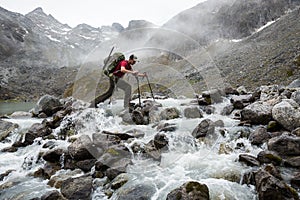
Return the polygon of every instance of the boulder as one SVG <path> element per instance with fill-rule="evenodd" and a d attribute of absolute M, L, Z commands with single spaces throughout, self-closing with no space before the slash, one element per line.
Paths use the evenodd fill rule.
<path fill-rule="evenodd" d="M 112 180 L 111 185 L 111 189 L 115 190 L 121 188 L 127 181 L 128 183 L 129 177 L 126 173 L 121 173 L 123 174 L 119 174 L 116 178 Z"/>
<path fill-rule="evenodd" d="M 47 151 L 45 154 L 44 152 L 43 159 L 46 161 L 54 163 L 56 162 L 59 163 L 60 161 L 61 156 L 63 155 L 64 151 L 63 149 L 57 148 L 58 149 L 54 149 Z"/>
<path fill-rule="evenodd" d="M 278 155 L 277 154 L 277 153 L 270 151 L 263 151 L 259 152 L 257 156 L 257 160 L 261 163 L 265 163 L 267 164 L 271 163 L 275 165 L 276 166 L 277 166 L 281 165 L 282 161 L 282 158 Z"/>
<path fill-rule="evenodd" d="M 33 143 L 34 139 L 38 138 L 39 137 L 44 137 L 50 135 L 52 133 L 52 129 L 43 124 L 37 123 L 35 123 L 30 127 L 25 136 L 24 146 L 25 145 L 29 145 Z"/>
<path fill-rule="evenodd" d="M 168 139 L 165 134 L 159 133 L 154 136 L 154 140 L 153 140 L 155 148 L 157 149 L 161 149 L 167 146 L 168 144 Z"/>
<path fill-rule="evenodd" d="M 197 107 L 188 107 L 184 109 L 184 116 L 187 118 L 202 118 L 203 116 L 199 108 Z"/>
<path fill-rule="evenodd" d="M 254 132 L 250 134 L 249 139 L 251 143 L 251 144 L 256 145 L 260 145 L 268 141 L 271 137 L 269 133 L 268 133 L 266 128 L 261 126 L 262 127 L 258 127 Z"/>
<path fill-rule="evenodd" d="M 260 164 L 258 160 L 257 161 L 256 157 L 253 156 L 248 154 L 240 154 L 239 157 L 239 162 L 242 162 L 249 166 L 260 166 Z"/>
<path fill-rule="evenodd" d="M 87 160 L 83 160 L 76 162 L 76 166 L 80 169 L 85 172 L 90 172 L 92 168 L 95 164 L 97 160 L 95 159 L 85 159 Z"/>
<path fill-rule="evenodd" d="M 300 127 L 298 128 L 297 128 L 291 132 L 293 135 L 300 137 Z"/>
<path fill-rule="evenodd" d="M 0 120 L 0 142 L 4 140 L 7 136 L 17 128 L 18 128 L 18 125 L 13 123 L 2 120 Z"/>
<path fill-rule="evenodd" d="M 80 176 L 82 177 L 70 178 L 66 179 L 68 180 L 63 181 L 61 188 L 61 192 L 65 198 L 70 199 L 88 199 L 92 198 L 90 196 L 92 192 L 92 182 L 93 180 L 91 176 Z"/>
<path fill-rule="evenodd" d="M 230 100 L 235 110 L 236 109 L 242 109 L 248 105 L 249 105 L 251 101 L 252 103 L 253 98 L 252 100 L 252 95 L 233 95 Z"/>
<path fill-rule="evenodd" d="M 299 190 L 300 188 L 300 173 L 296 173 L 298 174 L 295 174 L 293 178 L 292 178 L 290 182 L 292 187 Z"/>
<path fill-rule="evenodd" d="M 173 123 L 162 123 L 157 126 L 157 130 L 160 132 L 172 132 L 176 130 L 177 129 L 177 125 Z"/>
<path fill-rule="evenodd" d="M 272 110 L 272 115 L 274 119 L 286 129 L 290 131 L 292 131 L 297 128 L 300 127 L 300 111 L 299 106 L 295 101 L 291 100 L 285 100 L 275 105 Z"/>
<path fill-rule="evenodd" d="M 209 119 L 204 119 L 206 120 L 202 120 L 194 130 L 193 129 L 192 135 L 196 138 L 204 137 L 208 135 L 213 134 L 215 130 L 215 125 L 213 121 Z"/>
<path fill-rule="evenodd" d="M 300 79 L 297 79 L 293 81 L 286 87 L 291 88 L 300 88 Z"/>
<path fill-rule="evenodd" d="M 298 104 L 300 105 L 300 89 L 292 93 L 291 98 L 293 100 Z"/>
<path fill-rule="evenodd" d="M 169 200 L 190 200 L 195 199 L 208 200 L 210 199 L 209 194 L 209 190 L 207 186 L 198 182 L 193 181 L 189 181 L 191 182 L 188 182 L 179 187 L 180 188 L 175 189 L 168 194 L 166 199 Z"/>
<path fill-rule="evenodd" d="M 255 102 L 245 107 L 241 112 L 241 120 L 244 121 L 249 121 L 253 124 L 264 124 L 262 125 L 268 124 L 268 122 L 272 120 L 272 107 L 269 105 L 265 103 L 261 102 Z"/>
<path fill-rule="evenodd" d="M 294 156 L 296 157 L 292 157 L 286 158 L 284 164 L 287 166 L 297 168 L 299 169 L 300 167 L 300 156 Z"/>
<path fill-rule="evenodd" d="M 41 200 L 66 200 L 59 191 L 55 190 L 51 190 L 53 191 L 49 191 L 41 197 Z"/>
<path fill-rule="evenodd" d="M 128 187 L 124 187 L 124 186 L 119 189 L 116 195 L 116 200 L 151 200 L 151 197 L 155 194 L 156 190 L 157 189 L 153 186 L 148 185 L 144 184 L 138 184 L 140 185 L 136 185 Z"/>
<path fill-rule="evenodd" d="M 162 120 L 168 120 L 178 118 L 180 117 L 180 112 L 177 108 L 173 107 L 171 108 L 167 108 L 163 110 L 160 114 L 161 121 Z"/>
<path fill-rule="evenodd" d="M 92 150 L 91 152 L 91 147 L 93 144 L 90 138 L 86 135 L 82 135 L 74 142 L 72 144 L 68 146 L 68 150 L 69 154 L 73 159 L 77 161 L 89 159 L 93 159 L 94 158 L 94 154 Z"/>
<path fill-rule="evenodd" d="M 135 110 L 131 113 L 131 117 L 133 122 L 138 125 L 144 125 L 148 124 L 148 120 L 146 118 L 140 110 L 137 109 Z"/>
<path fill-rule="evenodd" d="M 59 110 L 61 110 L 63 105 L 60 103 L 59 99 L 53 96 L 48 95 L 44 95 L 44 96 L 40 98 L 32 112 L 33 114 L 37 116 L 38 115 L 41 113 L 45 113 L 46 115 L 50 117 L 51 116 Z"/>
<path fill-rule="evenodd" d="M 261 199 L 284 200 L 299 199 L 297 192 L 285 183 L 277 178 L 275 177 L 267 171 L 263 169 L 260 169 L 254 173 L 256 190 L 258 194 L 258 198 Z"/>
<path fill-rule="evenodd" d="M 222 92 L 220 90 L 216 89 L 212 89 L 212 90 L 202 92 L 202 97 L 208 100 L 207 102 L 211 102 L 208 104 L 214 103 L 218 103 L 222 102 Z"/>
<path fill-rule="evenodd" d="M 300 137 L 291 136 L 284 134 L 283 135 L 276 137 L 273 138 L 268 141 L 268 148 L 269 150 L 277 152 L 280 156 L 300 156 Z"/>
<path fill-rule="evenodd" d="M 222 109 L 221 114 L 222 115 L 230 115 L 234 109 L 234 106 L 231 104 L 226 106 Z"/>

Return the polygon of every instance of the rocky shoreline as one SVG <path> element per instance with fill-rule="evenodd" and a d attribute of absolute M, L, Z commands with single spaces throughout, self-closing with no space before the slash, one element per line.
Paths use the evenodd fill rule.
<path fill-rule="evenodd" d="M 183 113 L 179 108 L 173 107 L 163 108 L 161 104 L 151 100 L 146 100 L 141 107 L 134 105 L 130 111 L 118 114 L 124 124 L 151 125 L 156 127 L 157 133 L 148 143 L 142 144 L 134 143 L 128 149 L 128 145 L 136 138 L 144 137 L 145 133 L 138 129 L 122 132 L 114 132 L 106 131 L 77 135 L 78 127 L 85 126 L 78 121 L 72 121 L 70 116 L 76 114 L 80 115 L 87 109 L 88 105 L 72 98 L 60 99 L 47 95 L 42 97 L 38 102 L 36 108 L 32 111 L 33 117 L 45 118 L 42 123 L 33 124 L 26 133 L 24 137 L 15 142 L 9 147 L 1 149 L 2 153 L 8 152 L 12 153 L 38 142 L 43 144 L 43 151 L 39 152 L 38 158 L 25 163 L 29 168 L 32 162 L 41 163 L 41 167 L 29 176 L 46 180 L 53 189 L 42 196 L 33 199 L 49 200 L 54 199 L 92 199 L 91 195 L 100 188 L 107 199 L 117 194 L 117 199 L 151 199 L 155 189 L 146 185 L 140 185 L 135 188 L 126 189 L 122 187 L 129 179 L 130 174 L 126 173 L 127 167 L 133 164 L 132 155 L 140 155 L 145 159 L 152 159 L 159 163 L 164 152 L 170 151 L 168 137 L 177 129 L 177 125 L 167 121 L 178 118 L 190 118 L 199 119 L 206 115 L 214 114 L 216 105 L 224 98 L 230 99 L 230 104 L 224 107 L 220 114 L 239 121 L 239 131 L 230 136 L 229 140 L 219 145 L 219 154 L 230 154 L 238 148 L 241 152 L 235 161 L 252 168 L 248 172 L 237 177 L 233 174 L 222 178 L 230 181 L 255 187 L 259 199 L 299 199 L 300 181 L 299 183 L 300 149 L 300 80 L 298 79 L 287 86 L 272 85 L 259 87 L 253 92 L 246 91 L 243 87 L 237 88 L 227 88 L 223 91 L 214 90 L 204 92 L 186 106 Z M 223 122 L 204 119 L 194 129 L 190 134 L 194 144 L 201 142 L 209 144 L 216 137 L 227 137 L 229 133 Z M 210 199 L 209 188 L 205 184 L 195 181 L 188 181 L 181 186 L 169 192 L 166 199 Z M 266 147 L 256 155 L 251 155 L 247 151 L 243 152 L 244 143 L 237 143 L 234 150 L 228 143 L 243 137 L 253 146 Z M 9 142 L 8 137 L 18 125 L 0 119 L 0 139 L 2 143 Z M 0 185 L 1 191 L 12 187 L 17 183 L 5 182 Z M 11 169 L 0 174 L 0 181 L 2 181 L 16 169 Z M 58 141 L 67 141 L 71 143 L 66 147 L 60 146 Z M 104 115 L 114 117 L 108 110 Z M 61 170 L 68 170 L 63 173 L 57 173 Z"/>

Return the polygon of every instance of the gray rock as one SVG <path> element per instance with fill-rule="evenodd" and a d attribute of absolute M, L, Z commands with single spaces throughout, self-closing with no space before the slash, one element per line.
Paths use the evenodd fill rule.
<path fill-rule="evenodd" d="M 61 192 L 65 198 L 66 197 L 68 199 L 90 199 L 90 196 L 92 192 L 92 177 L 88 176 L 82 176 L 80 177 L 72 178 L 66 179 L 68 180 L 63 181 L 61 188 Z"/>
<path fill-rule="evenodd" d="M 231 103 L 230 105 L 225 106 L 221 112 L 221 115 L 230 115 L 234 109 L 234 107 Z"/>
<path fill-rule="evenodd" d="M 24 146 L 25 145 L 29 145 L 33 143 L 34 139 L 38 138 L 39 137 L 44 137 L 50 135 L 52 133 L 52 129 L 43 124 L 35 123 L 30 127 L 25 136 Z"/>
<path fill-rule="evenodd" d="M 300 173 L 298 173 L 291 179 L 290 183 L 291 181 L 291 186 L 296 189 L 300 189 Z"/>
<path fill-rule="evenodd" d="M 148 120 L 146 119 L 145 118 L 145 117 L 140 110 L 134 110 L 131 115 L 132 120 L 135 124 L 140 125 L 144 125 L 148 124 Z"/>
<path fill-rule="evenodd" d="M 292 93 L 291 98 L 292 99 L 297 103 L 300 105 L 300 89 Z"/>
<path fill-rule="evenodd" d="M 197 107 L 187 107 L 189 108 L 185 108 L 184 111 L 184 116 L 187 118 L 202 118 L 203 116 L 199 108 Z"/>
<path fill-rule="evenodd" d="M 295 101 L 291 100 L 286 100 L 275 105 L 272 110 L 272 115 L 274 119 L 286 129 L 290 131 L 292 131 L 297 128 L 300 127 L 300 111 L 299 106 Z"/>
<path fill-rule="evenodd" d="M 206 99 L 211 99 L 208 101 L 212 102 L 209 104 L 214 103 L 218 103 L 222 102 L 222 97 L 223 95 L 221 91 L 217 89 L 213 89 L 211 90 L 202 92 L 202 97 L 204 97 Z"/>
<path fill-rule="evenodd" d="M 300 79 L 297 79 L 293 81 L 286 87 L 291 88 L 300 88 Z"/>
<path fill-rule="evenodd" d="M 206 120 L 201 121 L 195 129 L 193 130 L 192 135 L 196 138 L 204 137 L 208 135 L 213 134 L 215 130 L 215 125 L 213 121 L 209 119 L 204 119 Z"/>
<path fill-rule="evenodd" d="M 191 181 L 184 184 L 180 187 L 170 192 L 167 196 L 167 200 L 190 200 L 195 199 L 208 200 L 210 199 L 209 194 L 209 190 L 207 186 L 198 182 Z"/>
<path fill-rule="evenodd" d="M 295 156 L 297 157 L 292 157 L 286 158 L 284 164 L 287 166 L 294 167 L 299 169 L 300 167 L 300 156 Z"/>
<path fill-rule="evenodd" d="M 284 134 L 282 135 L 277 137 L 271 138 L 268 142 L 268 148 L 269 150 L 277 152 L 280 156 L 300 156 L 300 137 L 290 136 Z"/>
<path fill-rule="evenodd" d="M 245 87 L 246 86 L 240 86 L 236 89 L 237 91 L 240 95 L 244 95 L 248 93 Z"/>
<path fill-rule="evenodd" d="M 68 151 L 70 156 L 75 160 L 80 161 L 80 160 L 93 159 L 95 154 L 94 153 L 93 149 L 91 148 L 93 144 L 90 138 L 86 135 L 82 135 L 74 142 L 68 146 Z"/>
<path fill-rule="evenodd" d="M 119 174 L 113 181 L 112 179 L 111 185 L 111 189 L 115 190 L 120 188 L 121 187 L 127 182 L 128 182 L 129 178 L 129 176 L 125 173 L 121 173 L 123 174 Z"/>
<path fill-rule="evenodd" d="M 269 133 L 268 133 L 266 128 L 264 127 L 258 127 L 254 132 L 250 134 L 249 139 L 251 143 L 251 144 L 256 145 L 260 145 L 268 141 L 271 137 Z"/>
<path fill-rule="evenodd" d="M 18 125 L 13 123 L 2 120 L 0 120 L 0 143 L 3 140 L 18 127 Z"/>
<path fill-rule="evenodd" d="M 232 104 L 235 109 L 242 109 L 248 105 L 249 105 L 249 103 L 253 101 L 252 95 L 233 95 L 230 100 Z"/>
<path fill-rule="evenodd" d="M 154 137 L 154 140 L 153 140 L 155 148 L 157 149 L 161 149 L 167 146 L 168 144 L 168 139 L 165 134 L 158 133 L 158 135 L 157 133 Z"/>
<path fill-rule="evenodd" d="M 249 166 L 260 166 L 260 164 L 258 160 L 257 161 L 256 157 L 253 156 L 248 154 L 240 154 L 239 157 L 239 162 L 242 162 Z"/>
<path fill-rule="evenodd" d="M 171 108 L 167 108 L 163 110 L 160 114 L 161 121 L 162 120 L 168 120 L 178 118 L 180 117 L 180 112 L 177 108 L 173 107 Z"/>
<path fill-rule="evenodd" d="M 54 149 L 47 151 L 48 152 L 44 153 L 43 158 L 45 161 L 56 163 L 54 162 L 58 162 L 59 164 L 61 156 L 63 155 L 64 151 L 63 149 L 57 148 L 58 149 Z"/>
<path fill-rule="evenodd" d="M 281 164 L 283 160 L 282 159 L 278 154 L 277 156 L 277 153 L 270 151 L 261 151 L 257 156 L 257 160 L 261 163 L 268 163 L 266 164 L 270 163 L 275 164 L 273 165 L 277 166 Z"/>
<path fill-rule="evenodd" d="M 297 128 L 291 132 L 292 134 L 297 136 L 300 137 L 300 127 L 298 128 Z"/>
<path fill-rule="evenodd" d="M 47 95 L 43 95 L 45 96 L 41 97 L 37 103 L 36 107 L 34 108 L 33 113 L 34 115 L 38 115 L 43 112 L 44 113 L 48 116 L 51 116 L 56 112 L 62 108 L 62 104 L 60 103 L 59 99 L 53 96 Z"/>
<path fill-rule="evenodd" d="M 148 185 L 144 184 L 138 184 L 140 185 L 136 185 L 128 187 L 124 187 L 120 188 L 116 194 L 116 200 L 151 200 L 151 198 L 154 194 L 156 192 L 156 188 L 153 186 Z"/>
<path fill-rule="evenodd" d="M 41 200 L 66 200 L 59 191 L 55 190 L 51 190 L 53 191 L 50 191 L 45 194 L 41 197 Z"/>
<path fill-rule="evenodd" d="M 270 105 L 260 102 L 255 102 L 245 107 L 241 112 L 241 120 L 244 121 L 249 121 L 253 124 L 268 124 L 268 122 L 272 120 L 272 108 Z"/>
<path fill-rule="evenodd" d="M 261 199 L 277 199 L 284 200 L 299 199 L 297 192 L 295 192 L 292 188 L 282 181 L 275 177 L 264 169 L 259 169 L 258 171 L 254 173 L 255 180 L 256 186 L 256 190 L 258 194 L 258 198 Z"/>
<path fill-rule="evenodd" d="M 83 160 L 76 162 L 76 166 L 80 169 L 85 172 L 90 172 L 92 168 L 95 164 L 97 160 L 95 159 L 86 159 L 88 160 Z"/>

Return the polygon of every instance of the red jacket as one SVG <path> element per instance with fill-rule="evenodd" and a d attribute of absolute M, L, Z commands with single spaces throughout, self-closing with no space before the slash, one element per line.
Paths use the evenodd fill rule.
<path fill-rule="evenodd" d="M 132 70 L 132 68 L 130 64 L 129 65 L 128 60 L 124 60 L 120 62 L 115 69 L 115 71 L 113 73 L 115 76 L 120 77 L 120 78 L 124 76 L 125 73 L 121 72 L 121 68 L 122 66 L 126 68 L 124 69 L 131 70 Z"/>

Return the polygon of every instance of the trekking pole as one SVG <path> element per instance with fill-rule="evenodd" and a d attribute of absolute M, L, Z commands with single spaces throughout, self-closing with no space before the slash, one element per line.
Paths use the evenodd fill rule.
<path fill-rule="evenodd" d="M 154 95 L 149 81 L 148 76 L 146 73 L 145 71 L 145 73 L 148 84 L 151 94 L 152 97 L 155 102 L 155 100 Z"/>
<path fill-rule="evenodd" d="M 135 76 L 136 80 L 137 80 L 138 90 L 139 106 L 141 107 L 141 95 L 139 85 L 139 81 L 138 76 Z"/>

